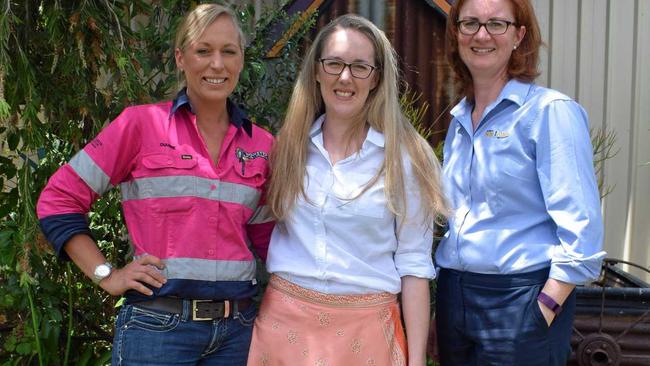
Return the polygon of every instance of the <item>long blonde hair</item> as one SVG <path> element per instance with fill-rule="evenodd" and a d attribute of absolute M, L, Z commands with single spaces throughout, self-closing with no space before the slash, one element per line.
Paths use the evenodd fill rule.
<path fill-rule="evenodd" d="M 272 175 L 268 193 L 268 203 L 275 218 L 279 220 L 285 219 L 294 206 L 300 194 L 306 197 L 303 185 L 306 167 L 310 128 L 315 118 L 324 111 L 323 101 L 316 79 L 318 60 L 329 37 L 338 29 L 352 29 L 360 32 L 370 40 L 374 46 L 377 84 L 370 92 L 363 112 L 366 118 L 360 119 L 362 126 L 351 126 L 350 131 L 354 134 L 361 133 L 366 122 L 376 130 L 383 133 L 385 140 L 385 159 L 382 167 L 368 185 L 374 184 L 380 175 L 385 174 L 385 193 L 390 211 L 399 216 L 404 216 L 406 211 L 406 198 L 402 152 L 404 148 L 407 152 L 422 195 L 423 220 L 430 222 L 440 214 L 446 215 L 448 211 L 440 183 L 440 165 L 429 144 L 417 132 L 403 114 L 398 101 L 398 71 L 395 51 L 382 31 L 365 18 L 350 13 L 335 19 L 319 32 L 303 61 L 292 95 L 284 122 L 277 139 L 271 158 Z"/>

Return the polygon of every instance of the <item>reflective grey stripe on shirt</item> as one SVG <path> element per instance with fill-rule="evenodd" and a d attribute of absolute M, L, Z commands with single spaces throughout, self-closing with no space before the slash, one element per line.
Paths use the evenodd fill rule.
<path fill-rule="evenodd" d="M 260 224 L 268 222 L 274 221 L 274 218 L 272 217 L 270 208 L 266 205 L 265 205 L 257 207 L 257 208 L 250 219 L 249 218 L 248 224 Z"/>
<path fill-rule="evenodd" d="M 79 176 L 93 191 L 99 195 L 102 195 L 111 188 L 110 178 L 92 159 L 84 150 L 80 150 L 69 162 L 69 164 L 72 168 Z"/>
<path fill-rule="evenodd" d="M 245 261 L 225 260 L 215 260 L 191 258 L 171 258 L 162 260 L 165 264 L 165 268 L 162 272 L 164 276 L 168 279 L 202 280 L 203 281 L 249 281 L 255 278 L 256 272 L 256 265 L 254 260 Z"/>
<path fill-rule="evenodd" d="M 153 198 L 186 197 L 195 197 L 218 201 L 228 202 L 240 204 L 254 210 L 256 209 L 260 198 L 260 192 L 253 188 L 245 185 L 192 176 L 167 176 L 163 177 L 154 177 L 142 178 L 127 182 L 121 184 L 122 197 L 123 201 Z"/>

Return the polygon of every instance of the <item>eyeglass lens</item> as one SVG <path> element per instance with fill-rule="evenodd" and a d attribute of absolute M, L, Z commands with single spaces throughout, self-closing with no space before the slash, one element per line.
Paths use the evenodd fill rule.
<path fill-rule="evenodd" d="M 507 30 L 511 22 L 500 20 L 490 20 L 486 23 L 482 23 L 475 20 L 466 20 L 462 21 L 459 21 L 459 29 L 463 34 L 472 35 L 478 32 L 481 26 L 483 26 L 486 28 L 487 32 L 493 35 L 497 35 L 504 34 Z"/>
<path fill-rule="evenodd" d="M 362 63 L 354 63 L 348 64 L 338 60 L 328 59 L 322 59 L 321 62 L 323 66 L 325 72 L 334 75 L 340 75 L 343 71 L 346 66 L 349 67 L 352 76 L 357 78 L 364 79 L 370 76 L 370 75 L 373 70 L 373 66 Z"/>

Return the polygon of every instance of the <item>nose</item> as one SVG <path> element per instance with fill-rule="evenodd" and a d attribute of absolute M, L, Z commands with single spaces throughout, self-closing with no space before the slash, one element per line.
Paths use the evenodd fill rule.
<path fill-rule="evenodd" d="M 215 52 L 210 62 L 210 67 L 216 69 L 220 69 L 224 67 L 223 59 L 219 52 Z"/>
<path fill-rule="evenodd" d="M 481 24 L 478 30 L 474 35 L 475 38 L 485 39 L 491 37 L 490 33 L 488 32 L 485 24 Z"/>
<path fill-rule="evenodd" d="M 344 80 L 348 80 L 352 78 L 351 69 L 351 65 L 345 65 L 343 69 L 339 76 L 339 79 Z"/>

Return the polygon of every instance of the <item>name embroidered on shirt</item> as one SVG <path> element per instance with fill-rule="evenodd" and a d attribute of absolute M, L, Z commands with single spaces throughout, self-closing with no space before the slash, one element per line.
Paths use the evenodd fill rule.
<path fill-rule="evenodd" d="M 506 131 L 500 131 L 492 130 L 488 130 L 487 132 L 486 130 L 485 136 L 489 138 L 495 137 L 499 139 L 506 138 L 510 136 L 510 133 Z"/>

